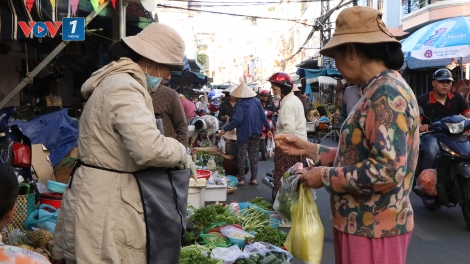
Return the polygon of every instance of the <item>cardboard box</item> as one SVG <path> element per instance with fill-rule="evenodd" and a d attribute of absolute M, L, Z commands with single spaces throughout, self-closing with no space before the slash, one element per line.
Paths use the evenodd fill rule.
<path fill-rule="evenodd" d="M 47 186 L 47 180 L 51 180 L 55 181 L 56 179 L 54 175 L 53 168 L 49 159 L 49 155 L 50 153 L 44 145 L 40 144 L 33 144 L 31 148 L 32 148 L 32 165 L 38 177 L 39 182 Z"/>

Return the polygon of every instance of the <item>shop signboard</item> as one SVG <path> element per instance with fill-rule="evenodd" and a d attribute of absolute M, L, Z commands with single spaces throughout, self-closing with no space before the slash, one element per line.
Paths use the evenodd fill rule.
<path fill-rule="evenodd" d="M 27 22 L 23 21 L 19 21 L 18 24 L 25 37 L 31 36 L 31 34 L 38 38 L 43 38 L 49 33 L 52 38 L 54 38 L 62 26 L 62 40 L 67 41 L 83 41 L 85 38 L 85 18 L 74 17 L 72 18 L 63 18 L 62 21 L 53 22 L 51 21 L 38 21 L 40 22 L 33 21 Z"/>

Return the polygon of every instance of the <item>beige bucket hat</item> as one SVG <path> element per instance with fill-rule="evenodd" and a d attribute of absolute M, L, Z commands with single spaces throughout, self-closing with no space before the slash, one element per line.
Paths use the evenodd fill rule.
<path fill-rule="evenodd" d="M 370 7 L 357 6 L 343 9 L 339 14 L 336 20 L 336 26 L 334 34 L 330 40 L 320 51 L 322 55 L 334 58 L 334 48 L 345 43 L 361 43 L 368 44 L 388 42 L 393 42 L 398 43 L 401 45 L 399 41 L 395 39 L 392 33 L 390 33 L 382 19 L 382 12 Z"/>
<path fill-rule="evenodd" d="M 150 24 L 135 36 L 125 37 L 121 39 L 134 51 L 144 57 L 161 64 L 170 65 L 180 70 L 181 70 L 185 64 L 183 61 L 185 46 L 184 41 L 177 31 L 169 26 L 155 22 Z"/>
<path fill-rule="evenodd" d="M 227 131 L 226 132 L 223 136 L 225 139 L 230 140 L 237 140 L 236 129 L 233 129 L 235 130 Z"/>
<path fill-rule="evenodd" d="M 254 97 L 256 96 L 256 92 L 255 92 L 251 89 L 244 83 L 242 83 L 230 93 L 230 95 L 239 98 L 249 98 Z"/>

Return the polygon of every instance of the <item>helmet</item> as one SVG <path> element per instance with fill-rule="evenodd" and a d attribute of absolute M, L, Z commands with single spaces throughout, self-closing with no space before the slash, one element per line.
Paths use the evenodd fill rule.
<path fill-rule="evenodd" d="M 293 82 L 289 75 L 287 73 L 281 72 L 280 72 L 273 74 L 268 80 L 269 82 L 277 84 L 282 86 L 286 86 L 292 88 L 293 84 Z"/>
<path fill-rule="evenodd" d="M 454 81 L 454 80 L 450 71 L 451 70 L 449 70 L 445 68 L 442 68 L 433 73 L 432 77 L 433 81 L 434 79 L 438 81 Z"/>
<path fill-rule="evenodd" d="M 267 90 L 262 90 L 260 93 L 261 96 L 266 95 L 264 96 L 269 96 L 270 92 Z"/>
<path fill-rule="evenodd" d="M 267 80 L 270 82 L 279 85 L 281 89 L 282 94 L 286 95 L 286 94 L 290 93 L 293 87 L 293 81 L 290 76 L 286 73 L 282 72 L 279 72 L 274 74 Z"/>

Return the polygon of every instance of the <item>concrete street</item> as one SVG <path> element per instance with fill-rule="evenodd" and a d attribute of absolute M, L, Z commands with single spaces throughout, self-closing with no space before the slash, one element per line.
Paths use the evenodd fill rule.
<path fill-rule="evenodd" d="M 460 207 L 450 208 L 442 208 L 440 211 L 434 212 L 428 210 L 423 207 L 420 197 L 412 193 L 411 200 L 415 217 L 415 227 L 407 256 L 407 263 L 422 263 L 437 264 L 441 263 L 450 264 L 455 264 L 470 263 L 470 253 L 469 249 L 470 241 L 470 231 L 466 228 Z M 238 190 L 233 194 L 229 194 L 227 198 L 228 202 L 235 201 L 248 201 L 258 196 L 262 197 L 268 201 L 271 201 L 271 190 L 261 182 L 267 171 L 271 171 L 275 167 L 271 158 L 266 161 L 260 161 L 259 165 L 258 186 L 247 185 L 238 187 Z M 334 264 L 333 233 L 333 228 L 330 221 L 329 194 L 323 189 L 317 191 L 317 202 L 325 233 L 322 264 Z M 329 139 L 324 139 L 321 143 L 328 146 L 335 146 L 336 142 Z M 298 264 L 303 263 L 295 259 L 294 263 Z M 249 179 L 249 175 L 247 175 L 247 183 Z"/>

